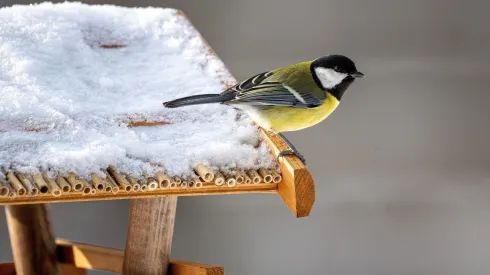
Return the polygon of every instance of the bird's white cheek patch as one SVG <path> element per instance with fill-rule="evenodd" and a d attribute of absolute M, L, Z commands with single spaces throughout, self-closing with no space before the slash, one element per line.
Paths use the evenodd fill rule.
<path fill-rule="evenodd" d="M 327 89 L 333 88 L 337 85 L 342 82 L 342 81 L 347 75 L 335 71 L 331 69 L 323 68 L 320 67 L 315 69 L 315 72 L 323 87 Z"/>

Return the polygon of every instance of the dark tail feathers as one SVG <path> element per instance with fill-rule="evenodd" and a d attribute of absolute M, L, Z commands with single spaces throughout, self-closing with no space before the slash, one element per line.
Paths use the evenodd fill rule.
<path fill-rule="evenodd" d="M 229 95 L 213 94 L 203 94 L 199 95 L 195 95 L 181 98 L 166 102 L 162 104 L 167 108 L 175 108 L 185 106 L 201 104 L 212 103 L 220 103 L 227 100 L 231 99 Z"/>

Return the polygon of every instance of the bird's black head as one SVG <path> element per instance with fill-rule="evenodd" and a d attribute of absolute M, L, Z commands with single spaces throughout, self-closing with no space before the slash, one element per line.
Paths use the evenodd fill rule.
<path fill-rule="evenodd" d="M 310 68 L 314 79 L 318 86 L 325 90 L 327 90 L 339 100 L 347 88 L 354 80 L 356 78 L 364 77 L 364 74 L 358 71 L 354 62 L 349 58 L 343 55 L 328 55 L 315 59 L 311 64 Z"/>

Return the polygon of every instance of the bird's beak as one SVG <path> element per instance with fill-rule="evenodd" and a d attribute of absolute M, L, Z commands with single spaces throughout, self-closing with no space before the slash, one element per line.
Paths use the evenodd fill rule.
<path fill-rule="evenodd" d="M 360 78 L 364 77 L 364 74 L 358 71 L 359 72 L 356 72 L 352 74 L 350 74 L 350 76 L 356 78 Z"/>

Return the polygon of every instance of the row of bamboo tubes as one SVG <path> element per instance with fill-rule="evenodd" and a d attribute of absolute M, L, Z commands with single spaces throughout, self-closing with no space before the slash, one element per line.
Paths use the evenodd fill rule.
<path fill-rule="evenodd" d="M 195 176 L 185 179 L 178 177 L 169 177 L 163 172 L 156 172 L 154 176 L 144 172 L 142 178 L 137 179 L 130 175 L 126 175 L 118 172 L 115 168 L 111 167 L 101 170 L 106 177 L 100 177 L 97 173 L 92 173 L 89 179 L 84 179 L 71 172 L 64 176 L 59 175 L 52 179 L 44 172 L 32 175 L 28 175 L 24 173 L 11 172 L 7 172 L 5 181 L 0 178 L 0 197 L 34 196 L 46 194 L 50 194 L 53 196 L 60 196 L 65 193 L 71 193 L 76 192 L 85 195 L 90 195 L 99 192 L 113 193 L 124 192 L 146 192 L 158 189 L 177 188 L 200 188 L 205 184 L 213 184 L 217 186 L 222 186 L 233 187 L 239 184 L 278 183 L 283 179 L 279 173 L 272 169 L 261 168 L 257 170 L 236 170 L 230 173 L 215 171 L 200 163 L 195 169 Z"/>

